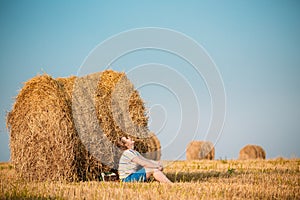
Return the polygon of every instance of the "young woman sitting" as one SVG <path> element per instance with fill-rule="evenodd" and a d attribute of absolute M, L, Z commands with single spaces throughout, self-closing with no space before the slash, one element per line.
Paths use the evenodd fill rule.
<path fill-rule="evenodd" d="M 154 179 L 162 183 L 171 183 L 171 181 L 166 177 L 162 171 L 163 171 L 163 167 L 161 163 L 156 161 L 147 159 L 144 157 L 138 152 L 134 150 L 134 141 L 130 138 L 122 137 L 121 139 L 121 143 L 125 149 L 120 159 L 118 168 L 119 176 L 122 182 L 143 182 L 147 181 L 152 175 Z"/>

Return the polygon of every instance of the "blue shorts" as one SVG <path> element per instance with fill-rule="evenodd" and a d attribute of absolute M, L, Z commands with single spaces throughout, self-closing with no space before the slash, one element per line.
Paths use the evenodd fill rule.
<path fill-rule="evenodd" d="M 145 182 L 146 180 L 146 173 L 145 168 L 142 168 L 136 172 L 131 174 L 125 178 L 122 179 L 122 182 Z"/>

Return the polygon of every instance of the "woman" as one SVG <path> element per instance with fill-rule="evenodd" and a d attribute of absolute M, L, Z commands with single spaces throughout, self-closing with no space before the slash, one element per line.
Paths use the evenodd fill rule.
<path fill-rule="evenodd" d="M 165 183 L 171 183 L 171 182 L 163 173 L 163 166 L 158 162 L 144 158 L 140 153 L 134 150 L 134 141 L 130 138 L 122 137 L 121 140 L 122 145 L 124 146 L 126 150 L 123 153 L 120 159 L 118 171 L 119 173 L 119 178 L 120 178 L 122 182 L 134 182 L 138 181 L 143 182 L 147 181 L 150 177 L 152 174 L 154 178 L 154 179 L 160 182 Z"/>

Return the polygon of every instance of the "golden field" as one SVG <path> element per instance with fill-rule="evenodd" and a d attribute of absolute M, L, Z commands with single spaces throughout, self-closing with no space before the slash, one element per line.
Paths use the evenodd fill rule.
<path fill-rule="evenodd" d="M 249 160 L 245 161 L 235 160 L 216 160 L 212 161 L 208 160 L 194 161 L 164 161 L 165 172 L 170 179 L 175 183 L 171 184 L 163 184 L 151 181 L 147 183 L 98 182 L 75 182 L 71 183 L 63 182 L 26 182 L 16 178 L 13 167 L 8 163 L 0 163 L 0 199 L 192 199 L 294 199 L 300 199 L 300 159 L 280 159 L 260 160 Z"/>

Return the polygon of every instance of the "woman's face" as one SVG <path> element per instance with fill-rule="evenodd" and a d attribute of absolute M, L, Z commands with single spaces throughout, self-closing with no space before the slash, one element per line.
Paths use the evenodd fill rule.
<path fill-rule="evenodd" d="M 121 139 L 125 144 L 125 146 L 129 149 L 134 149 L 134 142 L 130 137 L 126 138 L 127 137 L 122 137 L 122 139 Z"/>

